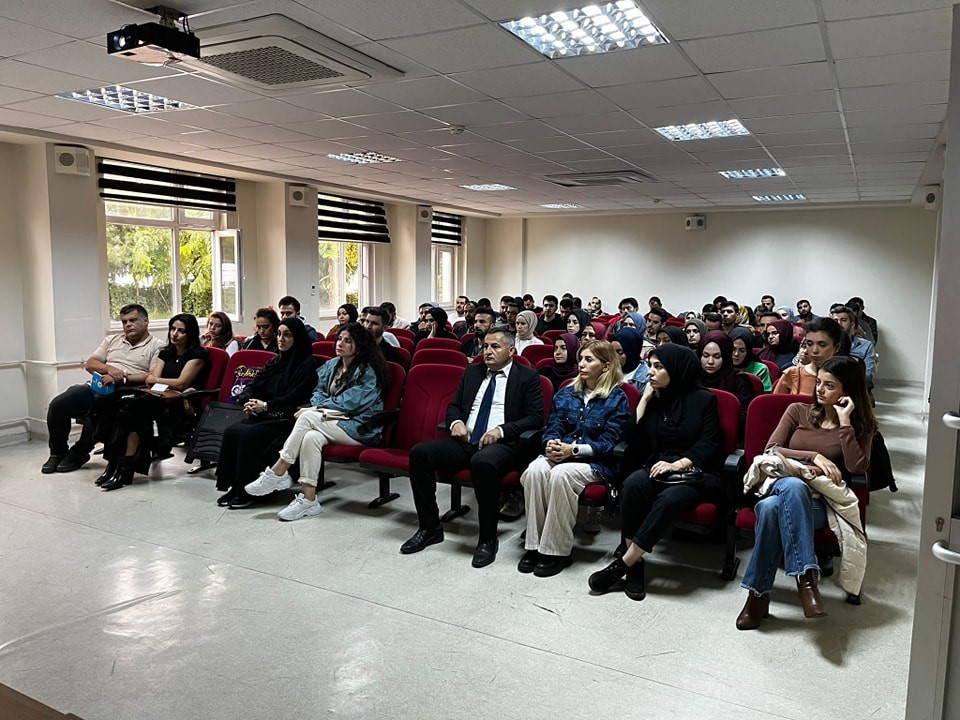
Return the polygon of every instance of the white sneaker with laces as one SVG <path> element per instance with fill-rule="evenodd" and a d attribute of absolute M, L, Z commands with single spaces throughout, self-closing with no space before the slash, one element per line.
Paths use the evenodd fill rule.
<path fill-rule="evenodd" d="M 283 521 L 292 521 L 321 514 L 323 508 L 319 501 L 315 499 L 312 501 L 307 500 L 303 493 L 299 493 L 293 501 L 285 508 L 278 513 L 278 518 Z"/>
<path fill-rule="evenodd" d="M 287 471 L 282 475 L 276 475 L 269 466 L 267 467 L 256 480 L 246 485 L 245 489 L 248 494 L 255 496 L 264 496 L 276 491 L 289 489 L 293 484 L 292 479 Z"/>

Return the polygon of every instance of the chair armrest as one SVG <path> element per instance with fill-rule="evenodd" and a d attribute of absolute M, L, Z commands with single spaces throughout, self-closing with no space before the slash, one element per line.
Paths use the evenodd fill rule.
<path fill-rule="evenodd" d="M 542 447 L 543 437 L 545 431 L 542 427 L 541 429 L 524 431 L 520 435 L 518 441 L 519 445 L 529 448 L 531 447 L 536 449 L 539 454 Z"/>
<path fill-rule="evenodd" d="M 867 476 L 862 474 L 860 475 L 851 475 L 849 481 L 850 489 L 860 489 L 868 491 L 869 489 L 869 482 Z"/>
<path fill-rule="evenodd" d="M 618 460 L 622 460 L 625 456 L 628 445 L 627 441 L 621 441 L 614 446 L 613 453 L 614 457 Z"/>
<path fill-rule="evenodd" d="M 211 396 L 209 397 L 214 397 L 218 396 L 220 392 L 220 388 L 210 389 L 197 389 L 189 388 L 181 393 L 181 396 L 185 398 Z"/>
<path fill-rule="evenodd" d="M 726 457 L 724 464 L 724 473 L 738 473 L 742 471 L 742 465 L 744 457 L 744 449 L 737 449 Z"/>
<path fill-rule="evenodd" d="M 385 427 L 393 423 L 398 419 L 400 412 L 398 408 L 379 411 L 369 418 L 367 424 L 374 426 Z"/>

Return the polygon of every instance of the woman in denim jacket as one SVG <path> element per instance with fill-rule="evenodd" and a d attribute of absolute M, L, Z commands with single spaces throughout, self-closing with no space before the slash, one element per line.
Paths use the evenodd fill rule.
<path fill-rule="evenodd" d="M 573 384 L 561 389 L 553 399 L 551 414 L 543 438 L 543 454 L 532 462 L 521 477 L 525 497 L 527 524 L 524 554 L 518 566 L 518 571 L 544 577 L 556 575 L 570 564 L 579 495 L 588 483 L 611 480 L 614 472 L 613 450 L 631 420 L 628 399 L 620 386 L 622 375 L 618 358 L 609 341 L 595 341 L 579 351 L 579 374 Z"/>
<path fill-rule="evenodd" d="M 339 330 L 336 343 L 336 357 L 328 361 L 317 371 L 318 382 L 309 407 L 297 411 L 297 420 L 279 455 L 279 460 L 245 488 L 250 495 L 260 496 L 290 488 L 293 482 L 287 470 L 295 461 L 300 460 L 300 481 L 303 491 L 285 508 L 278 513 L 278 519 L 289 521 L 319 514 L 323 510 L 316 498 L 316 489 L 323 462 L 322 455 L 323 447 L 329 443 L 352 445 L 374 445 L 380 440 L 381 429 L 371 421 L 383 408 L 383 396 L 386 391 L 387 375 L 385 362 L 371 333 L 357 323 L 349 322 Z"/>

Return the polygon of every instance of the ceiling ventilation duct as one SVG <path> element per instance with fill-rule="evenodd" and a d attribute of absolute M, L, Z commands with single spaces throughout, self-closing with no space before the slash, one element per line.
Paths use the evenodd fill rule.
<path fill-rule="evenodd" d="M 616 171 L 585 173 L 574 173 L 545 175 L 545 179 L 553 183 L 566 187 L 599 187 L 615 186 L 645 183 L 655 181 L 653 176 L 638 170 Z"/>
<path fill-rule="evenodd" d="M 211 27 L 195 31 L 201 42 L 201 60 L 186 60 L 177 67 L 187 66 L 194 70 L 228 84 L 271 96 L 302 94 L 316 88 L 325 88 L 400 77 L 403 73 L 294 21 L 281 15 L 275 14 L 259 18 Z"/>

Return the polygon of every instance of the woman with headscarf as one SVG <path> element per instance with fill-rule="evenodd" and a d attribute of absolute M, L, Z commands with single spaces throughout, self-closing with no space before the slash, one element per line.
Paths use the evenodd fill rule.
<path fill-rule="evenodd" d="M 656 346 L 652 339 L 647 334 L 647 322 L 643 315 L 637 312 L 631 312 L 624 318 L 622 328 L 633 328 L 639 331 L 643 342 L 641 353 L 641 359 L 646 360 L 650 353 Z"/>
<path fill-rule="evenodd" d="M 697 350 L 703 372 L 702 383 L 706 388 L 723 390 L 737 397 L 741 406 L 741 411 L 738 426 L 738 437 L 742 439 L 746 421 L 747 409 L 755 394 L 752 384 L 744 372 L 737 369 L 733 363 L 733 342 L 727 333 L 720 331 L 710 331 L 701 340 Z"/>
<path fill-rule="evenodd" d="M 799 322 L 799 317 L 795 313 L 792 307 L 788 306 L 782 306 L 775 308 L 774 312 L 776 312 L 782 320 L 784 319 L 792 323 Z"/>
<path fill-rule="evenodd" d="M 643 600 L 645 596 L 643 555 L 648 554 L 682 514 L 703 502 L 718 501 L 723 493 L 719 475 L 722 465 L 722 442 L 716 397 L 700 385 L 701 371 L 699 359 L 691 349 L 677 344 L 668 344 L 654 350 L 650 356 L 650 380 L 637 408 L 637 422 L 629 442 L 627 463 L 639 468 L 626 478 L 621 495 L 622 542 L 614 562 L 590 576 L 589 585 L 594 592 L 608 592 L 626 575 L 624 592 L 633 600 Z"/>
<path fill-rule="evenodd" d="M 623 381 L 634 385 L 642 394 L 647 386 L 648 376 L 648 366 L 642 355 L 644 344 L 644 339 L 640 331 L 631 327 L 625 327 L 615 334 L 611 343 L 620 361 L 623 375 Z"/>
<path fill-rule="evenodd" d="M 327 334 L 327 339 L 334 339 L 342 328 L 347 324 L 357 322 L 359 315 L 358 307 L 351 303 L 345 303 L 337 308 L 337 322 L 330 330 Z"/>
<path fill-rule="evenodd" d="M 698 318 L 688 318 L 685 324 L 684 330 L 687 340 L 687 344 L 692 350 L 696 351 L 701 338 L 707 334 L 708 330 L 706 324 Z"/>
<path fill-rule="evenodd" d="M 567 333 L 562 333 L 554 342 L 554 349 L 553 362 L 539 369 L 540 374 L 550 380 L 555 392 L 559 390 L 562 383 L 578 376 L 578 362 L 577 357 L 580 346 L 578 339 L 574 335 Z"/>
<path fill-rule="evenodd" d="M 275 459 L 281 441 L 289 434 L 294 422 L 294 414 L 300 406 L 307 403 L 317 382 L 316 364 L 308 334 L 302 321 L 294 316 L 280 321 L 278 331 L 279 354 L 268 362 L 241 394 L 237 402 L 243 409 L 244 419 L 228 427 L 223 434 L 216 472 L 217 490 L 225 493 L 217 499 L 217 505 L 238 509 L 247 507 L 254 501 L 244 490 L 244 486 L 256 479 L 262 467 Z"/>
<path fill-rule="evenodd" d="M 537 324 L 537 318 L 535 313 L 529 310 L 524 310 L 518 313 L 516 320 L 516 326 L 517 330 L 515 344 L 516 354 L 521 355 L 524 349 L 531 345 L 542 345 L 543 341 L 538 338 L 533 334 Z"/>
<path fill-rule="evenodd" d="M 682 329 L 671 325 L 664 325 L 659 332 L 657 337 L 658 345 L 674 343 L 684 346 L 688 346 L 687 336 Z"/>
<path fill-rule="evenodd" d="M 582 336 L 584 328 L 590 324 L 590 317 L 588 313 L 582 310 L 574 309 L 567 317 L 567 323 L 566 328 L 568 333 L 575 335 L 582 344 Z"/>
<path fill-rule="evenodd" d="M 785 320 L 776 320 L 769 324 L 764 333 L 764 346 L 758 355 L 759 359 L 772 361 L 783 371 L 792 366 L 798 349 L 793 333 L 793 325 Z"/>
<path fill-rule="evenodd" d="M 730 331 L 729 336 L 733 344 L 733 366 L 740 371 L 755 375 L 760 379 L 766 393 L 771 393 L 773 386 L 768 367 L 756 359 L 753 350 L 757 347 L 758 337 L 747 328 L 737 327 Z"/>
<path fill-rule="evenodd" d="M 448 318 L 446 311 L 439 307 L 433 307 L 426 311 L 424 323 L 424 329 L 418 331 L 414 339 L 415 345 L 425 338 L 448 338 L 456 340 L 456 336 L 451 332 L 446 329 Z"/>

